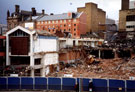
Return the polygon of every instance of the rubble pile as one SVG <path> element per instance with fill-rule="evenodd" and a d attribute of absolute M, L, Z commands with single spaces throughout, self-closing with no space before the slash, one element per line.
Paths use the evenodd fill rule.
<path fill-rule="evenodd" d="M 95 59 L 94 63 L 88 64 L 83 61 L 78 62 L 74 63 L 68 65 L 68 67 L 65 66 L 63 69 L 58 72 L 55 72 L 48 75 L 50 77 L 64 77 L 65 74 L 69 74 L 73 76 L 74 77 L 81 77 L 79 76 L 83 77 L 96 78 L 103 78 L 120 79 L 129 79 L 131 77 L 135 77 L 135 58 L 126 59 L 117 58 L 113 59 Z"/>

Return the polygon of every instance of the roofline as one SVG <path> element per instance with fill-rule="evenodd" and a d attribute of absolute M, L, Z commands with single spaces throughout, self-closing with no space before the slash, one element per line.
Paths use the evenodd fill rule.
<path fill-rule="evenodd" d="M 41 16 L 41 18 L 38 17 L 38 19 L 36 19 L 36 21 L 40 22 L 40 21 L 56 21 L 56 20 L 68 20 L 68 19 L 54 19 L 54 20 L 39 20 L 47 15 L 46 15 Z M 83 11 L 82 12 L 72 12 L 72 13 L 79 14 L 80 13 L 79 18 L 82 14 Z M 62 15 L 62 14 L 48 15 L 48 16 Z M 78 17 L 75 18 L 71 18 L 71 19 L 77 19 Z M 65 14 L 68 14 L 68 13 L 65 13 Z M 64 13 L 63 13 L 64 14 Z M 70 18 L 69 19 L 70 19 Z"/>
<path fill-rule="evenodd" d="M 31 31 L 21 26 L 18 26 L 10 30 L 6 33 L 6 37 L 7 36 L 12 33 L 19 29 L 20 29 L 25 32 L 31 35 L 35 33 L 35 31 Z"/>

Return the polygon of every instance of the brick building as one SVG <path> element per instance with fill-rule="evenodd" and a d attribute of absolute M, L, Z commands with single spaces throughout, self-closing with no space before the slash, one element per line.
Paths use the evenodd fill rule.
<path fill-rule="evenodd" d="M 15 5 L 15 12 L 14 12 L 10 14 L 10 12 L 8 9 L 7 14 L 7 26 L 8 30 L 12 29 L 17 26 L 19 25 L 24 26 L 25 26 L 25 22 L 27 22 L 34 21 L 35 23 L 35 19 L 38 19 L 36 18 L 43 16 L 41 15 L 46 15 L 44 10 L 42 10 L 42 13 L 37 13 L 35 8 L 34 7 L 30 9 L 32 10 L 30 11 L 20 10 L 20 6 L 19 5 Z"/>
<path fill-rule="evenodd" d="M 68 33 L 71 37 L 75 38 L 79 38 L 81 34 L 85 34 L 86 32 L 86 14 L 82 12 L 80 13 L 73 13 L 69 12 L 69 13 L 58 14 L 54 15 L 52 14 L 48 16 L 44 16 L 38 19 L 37 18 L 36 28 L 40 30 L 46 30 L 53 34 L 54 34 L 59 31 L 63 32 L 64 33 Z"/>
<path fill-rule="evenodd" d="M 77 12 L 82 12 L 82 10 L 85 14 L 86 12 L 87 18 L 87 32 L 95 32 L 99 31 L 100 26 L 99 28 L 100 25 L 98 24 L 105 24 L 106 16 L 106 12 L 101 9 L 98 8 L 97 4 L 91 3 L 87 3 L 86 2 L 85 7 L 81 7 L 77 9 Z"/>
<path fill-rule="evenodd" d="M 124 30 L 129 31 L 135 31 L 135 8 L 133 8 L 129 9 L 129 0 L 122 0 L 122 8 L 119 12 L 119 31 L 126 31 Z"/>

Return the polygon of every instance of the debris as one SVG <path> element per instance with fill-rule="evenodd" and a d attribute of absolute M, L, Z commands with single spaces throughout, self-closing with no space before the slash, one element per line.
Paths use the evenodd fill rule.
<path fill-rule="evenodd" d="M 132 58 L 127 61 L 124 61 L 126 60 L 120 58 L 110 59 L 100 59 L 96 58 L 94 62 L 94 63 L 89 64 L 85 63 L 77 63 L 72 65 L 72 64 L 67 68 L 65 68 L 58 72 L 57 73 L 57 77 L 63 77 L 65 73 L 66 74 L 72 74 L 74 78 L 75 77 L 80 77 L 80 74 L 82 74 L 82 77 L 95 78 L 105 78 L 120 79 L 128 79 L 132 76 L 133 77 L 135 77 L 135 59 L 133 58 Z M 52 76 L 56 75 L 56 73 L 53 73 L 47 76 Z M 99 64 L 95 64 L 96 60 L 98 63 Z"/>

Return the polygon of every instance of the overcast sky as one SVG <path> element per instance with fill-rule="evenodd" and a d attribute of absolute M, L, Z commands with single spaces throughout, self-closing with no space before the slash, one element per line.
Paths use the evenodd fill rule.
<path fill-rule="evenodd" d="M 84 7 L 86 2 L 93 2 L 99 5 L 98 6 L 98 7 L 104 10 L 105 12 L 106 10 L 106 16 L 108 16 L 108 17 L 113 19 L 118 20 L 119 12 L 119 11 L 121 7 L 121 0 L 0 0 L 0 23 L 5 24 L 6 24 L 6 14 L 8 9 L 10 12 L 14 12 L 15 9 L 14 6 L 15 5 L 17 4 L 20 5 L 20 9 L 25 10 L 31 11 L 31 7 L 35 7 L 38 12 L 41 12 L 43 8 L 44 10 L 45 8 L 45 12 L 48 14 L 52 13 L 56 14 L 65 13 L 69 11 L 77 12 L 75 11 L 77 11 L 77 7 Z"/>

